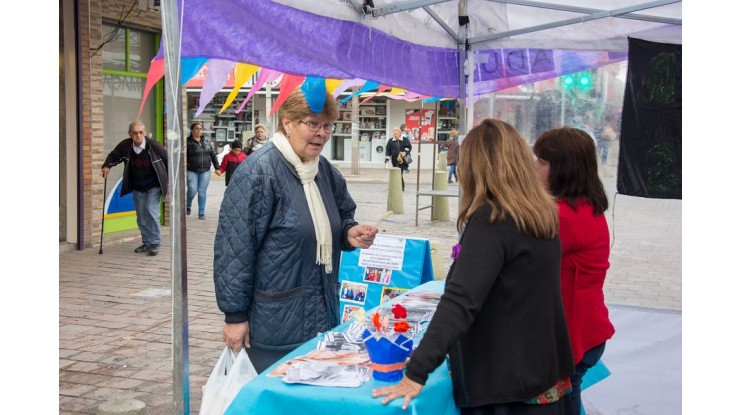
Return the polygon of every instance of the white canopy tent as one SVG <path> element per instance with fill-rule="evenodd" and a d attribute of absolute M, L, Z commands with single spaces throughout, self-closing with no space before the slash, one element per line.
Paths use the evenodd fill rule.
<path fill-rule="evenodd" d="M 489 60 L 491 50 L 526 49 L 614 52 L 627 52 L 629 37 L 665 43 L 681 44 L 681 0 L 602 0 L 596 9 L 590 0 L 564 0 L 543 2 L 523 0 L 488 1 L 484 0 L 364 0 L 163 0 L 162 4 L 164 72 L 167 92 L 168 146 L 170 158 L 172 233 L 174 403 L 177 412 L 186 413 L 189 407 L 187 352 L 187 290 L 184 200 L 183 132 L 180 61 L 187 58 L 208 58 L 255 65 L 291 73 L 329 78 L 370 80 L 400 88 L 421 87 L 414 91 L 434 96 L 434 91 L 422 88 L 440 85 L 439 72 L 453 73 L 442 81 L 458 80 L 450 86 L 456 93 L 442 95 L 461 99 L 460 131 L 464 133 L 472 123 L 472 103 L 476 94 L 477 70 Z M 420 64 L 407 72 L 396 70 L 401 56 L 413 56 Z M 573 68 L 564 66 L 550 75 L 555 76 Z M 362 41 L 364 49 L 352 50 L 355 41 Z"/>

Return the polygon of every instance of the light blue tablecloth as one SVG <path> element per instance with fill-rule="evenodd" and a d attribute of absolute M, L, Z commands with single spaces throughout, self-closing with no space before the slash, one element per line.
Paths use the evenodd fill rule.
<path fill-rule="evenodd" d="M 283 383 L 282 378 L 265 376 L 281 362 L 306 354 L 315 349 L 318 337 L 307 342 L 243 387 L 224 415 L 248 414 L 301 415 L 349 414 L 354 415 L 410 415 L 426 415 L 430 414 L 449 415 L 460 414 L 452 395 L 452 385 L 446 362 L 437 368 L 430 376 L 420 395 L 411 401 L 409 408 L 405 411 L 401 409 L 402 399 L 397 399 L 384 406 L 380 398 L 374 399 L 371 395 L 372 389 L 393 384 L 372 379 L 358 388 L 330 387 Z M 584 389 L 602 380 L 610 374 L 606 366 L 600 363 L 587 373 L 583 381 Z M 408 292 L 424 291 L 442 293 L 444 289 L 444 281 L 432 281 L 421 285 Z M 337 327 L 336 331 L 347 330 L 348 322 Z M 400 300 L 402 295 L 393 300 Z"/>
<path fill-rule="evenodd" d="M 405 411 L 401 409 L 402 399 L 397 399 L 384 406 L 380 398 L 374 399 L 371 395 L 372 389 L 393 384 L 372 379 L 358 388 L 328 387 L 297 384 L 285 384 L 280 377 L 271 377 L 265 376 L 280 363 L 278 362 L 242 388 L 226 412 L 226 415 L 246 414 L 295 415 L 317 415 L 334 414 L 373 415 L 381 414 L 418 415 L 438 414 L 443 415 L 456 415 L 460 412 L 453 402 L 451 381 L 446 363 L 437 368 L 430 376 L 420 395 L 411 401 L 409 408 Z M 284 358 L 281 362 L 306 354 L 315 349 L 318 337 L 309 341 Z M 444 288 L 444 281 L 432 281 L 414 288 L 409 292 L 424 291 L 441 293 Z M 337 332 L 347 328 L 348 322 L 337 327 Z"/>

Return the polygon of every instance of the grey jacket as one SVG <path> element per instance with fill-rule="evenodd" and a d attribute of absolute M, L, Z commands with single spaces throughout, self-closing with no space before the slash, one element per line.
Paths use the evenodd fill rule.
<path fill-rule="evenodd" d="M 301 345 L 319 333 L 331 329 L 339 323 L 337 279 L 341 250 L 350 251 L 355 249 L 347 241 L 347 231 L 358 223 L 353 219 L 356 205 L 347 191 L 345 179 L 321 156 L 319 170 L 315 179 L 328 214 L 333 236 L 333 273 L 325 274 L 323 266 L 316 265 L 316 248 L 315 233 L 303 187 L 294 168 L 273 145 L 269 143 L 238 166 L 224 194 L 214 245 L 214 282 L 218 307 L 224 314 L 226 323 L 250 322 L 250 342 L 255 347 L 274 350 L 289 350 Z"/>

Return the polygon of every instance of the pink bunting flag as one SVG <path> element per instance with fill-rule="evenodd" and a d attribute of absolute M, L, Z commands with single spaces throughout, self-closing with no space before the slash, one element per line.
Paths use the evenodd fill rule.
<path fill-rule="evenodd" d="M 147 75 L 147 79 L 142 99 L 138 113 L 137 119 L 141 117 L 141 113 L 149 93 L 153 87 L 158 81 L 164 77 L 164 59 L 160 59 L 158 60 L 154 60 L 150 63 L 150 67 Z"/>
<path fill-rule="evenodd" d="M 198 110 L 197 110 L 195 115 L 196 117 L 201 114 L 207 105 L 215 95 L 224 85 L 235 63 L 231 61 L 216 59 L 210 59 L 207 64 L 207 70 L 205 82 L 201 91 Z"/>
<path fill-rule="evenodd" d="M 391 87 L 386 85 L 381 84 L 378 88 L 377 92 L 369 96 L 359 103 L 361 104 L 365 103 L 370 100 L 376 96 L 380 93 L 384 92 L 391 89 Z"/>
<path fill-rule="evenodd" d="M 279 85 L 280 89 L 280 92 L 275 102 L 272 107 L 270 114 L 271 118 L 279 108 L 284 102 L 291 93 L 299 86 L 304 82 L 305 76 L 299 76 L 287 74 L 284 74 L 282 79 Z"/>
<path fill-rule="evenodd" d="M 240 106 L 235 112 L 240 113 L 253 94 L 260 90 L 265 82 L 272 82 L 279 78 L 283 74 L 280 72 L 265 68 L 260 69 L 258 77 L 247 96 Z"/>

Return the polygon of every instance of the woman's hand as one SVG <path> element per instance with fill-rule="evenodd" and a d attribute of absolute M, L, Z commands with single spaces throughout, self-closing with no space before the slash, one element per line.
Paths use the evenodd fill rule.
<path fill-rule="evenodd" d="M 373 244 L 375 236 L 378 231 L 377 227 L 373 225 L 361 224 L 363 225 L 356 225 L 348 230 L 347 239 L 350 245 L 357 248 L 367 249 Z"/>
<path fill-rule="evenodd" d="M 397 385 L 373 389 L 372 394 L 374 398 L 385 396 L 381 403 L 385 405 L 389 402 L 397 398 L 403 397 L 404 399 L 402 406 L 402 409 L 407 409 L 409 404 L 412 399 L 419 395 L 423 385 L 411 380 L 405 375 Z"/>
<path fill-rule="evenodd" d="M 226 323 L 224 326 L 222 338 L 226 345 L 236 353 L 239 353 L 243 346 L 250 348 L 249 323 L 246 321 L 242 323 Z"/>

